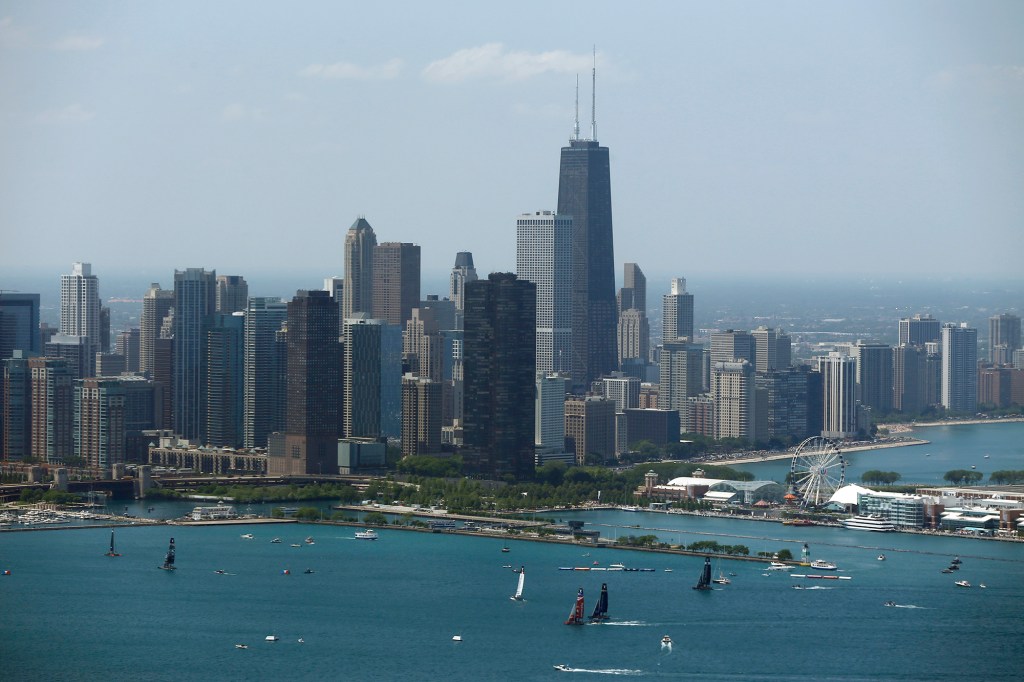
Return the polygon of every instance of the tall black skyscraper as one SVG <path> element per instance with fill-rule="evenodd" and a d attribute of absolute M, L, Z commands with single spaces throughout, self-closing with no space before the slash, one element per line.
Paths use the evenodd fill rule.
<path fill-rule="evenodd" d="M 615 287 L 609 151 L 597 143 L 593 116 L 591 139 L 579 139 L 578 114 L 576 129 L 569 146 L 561 149 L 557 214 L 572 216 L 572 335 L 573 351 L 571 375 L 574 391 L 584 390 L 592 380 L 617 369 L 617 305 Z"/>
<path fill-rule="evenodd" d="M 479 471 L 489 475 L 513 474 L 518 478 L 529 478 L 534 472 L 534 437 L 536 285 L 509 273 L 492 273 L 487 279 L 467 282 L 465 286 L 465 326 L 463 350 L 464 378 L 464 443 L 476 455 Z"/>

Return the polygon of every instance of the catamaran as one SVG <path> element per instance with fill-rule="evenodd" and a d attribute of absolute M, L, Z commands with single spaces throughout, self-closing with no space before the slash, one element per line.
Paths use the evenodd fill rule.
<path fill-rule="evenodd" d="M 711 583 L 711 562 L 710 557 L 706 557 L 702 572 L 698 582 L 693 588 L 694 590 L 707 591 L 712 590 Z"/>
<path fill-rule="evenodd" d="M 164 570 L 172 571 L 176 569 L 174 564 L 175 556 L 175 548 L 174 539 L 172 536 L 163 566 L 158 567 Z"/>
<path fill-rule="evenodd" d="M 518 601 L 523 601 L 523 593 L 525 577 L 525 568 L 521 567 L 518 572 L 519 574 L 518 583 L 516 591 L 514 595 L 510 597 L 511 600 Z"/>
<path fill-rule="evenodd" d="M 579 588 L 576 600 L 567 620 L 565 622 L 566 625 L 580 625 L 584 624 L 584 595 L 582 587 Z"/>
<path fill-rule="evenodd" d="M 602 582 L 600 597 L 590 618 L 590 622 L 599 622 L 608 619 L 607 610 L 608 612 L 608 597 L 607 584 Z"/>
<path fill-rule="evenodd" d="M 106 554 L 106 556 L 111 557 L 120 557 L 122 554 L 115 552 L 114 536 L 114 532 L 115 531 L 111 530 L 109 550 Z"/>

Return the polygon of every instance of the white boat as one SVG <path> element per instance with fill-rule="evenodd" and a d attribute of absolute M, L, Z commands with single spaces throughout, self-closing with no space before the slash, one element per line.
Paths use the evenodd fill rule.
<path fill-rule="evenodd" d="M 766 570 L 771 571 L 788 571 L 793 569 L 793 567 L 784 563 L 773 561 L 769 563 L 769 564 Z"/>
<path fill-rule="evenodd" d="M 884 554 L 880 554 L 877 558 L 878 561 L 884 561 L 886 560 L 886 556 Z"/>
<path fill-rule="evenodd" d="M 968 581 L 964 580 L 958 580 L 960 581 L 955 581 L 954 584 L 959 587 L 964 587 L 969 588 L 972 586 L 971 585 Z"/>
<path fill-rule="evenodd" d="M 305 539 L 305 543 L 310 545 L 315 544 L 314 540 L 312 537 L 308 537 Z"/>
<path fill-rule="evenodd" d="M 670 636 L 666 634 L 661 640 L 662 647 L 671 647 L 673 642 Z"/>
<path fill-rule="evenodd" d="M 265 637 L 265 641 L 270 642 L 275 642 L 279 640 L 279 638 L 275 635 L 269 635 Z"/>
<path fill-rule="evenodd" d="M 355 534 L 356 539 L 372 540 L 376 540 L 379 536 L 375 530 L 371 529 L 366 529 L 361 531 L 357 531 Z"/>
<path fill-rule="evenodd" d="M 281 538 L 273 538 L 270 542 L 275 544 L 280 543 L 282 542 Z"/>
<path fill-rule="evenodd" d="M 234 645 L 236 649 L 247 649 L 249 645 L 239 643 Z"/>
<path fill-rule="evenodd" d="M 811 562 L 810 567 L 819 570 L 837 570 L 837 565 L 831 562 L 826 561 L 818 559 Z"/>
<path fill-rule="evenodd" d="M 624 564 L 620 563 L 613 563 L 608 566 L 608 570 L 624 570 L 625 568 Z"/>
<path fill-rule="evenodd" d="M 463 641 L 462 640 L 462 637 L 459 635 L 455 635 L 452 637 L 452 641 L 459 642 Z"/>
<path fill-rule="evenodd" d="M 718 584 L 722 584 L 724 585 L 731 584 L 731 580 L 724 575 L 720 571 L 718 577 L 712 578 L 712 582 Z"/>
<path fill-rule="evenodd" d="M 250 540 L 254 538 L 254 535 L 251 533 L 245 533 L 247 534 L 242 534 L 241 537 L 243 539 L 248 539 Z"/>
<path fill-rule="evenodd" d="M 573 669 L 567 665 L 565 664 L 558 664 L 553 666 L 556 670 L 567 672 L 571 672 Z"/>
<path fill-rule="evenodd" d="M 888 520 L 878 515 L 860 515 L 843 520 L 841 524 L 846 528 L 850 529 L 880 532 L 892 532 L 896 530 L 895 526 Z"/>
<path fill-rule="evenodd" d="M 525 578 L 525 568 L 521 567 L 518 572 L 519 574 L 518 583 L 516 591 L 514 595 L 510 597 L 511 600 L 518 601 L 523 601 L 523 593 Z"/>

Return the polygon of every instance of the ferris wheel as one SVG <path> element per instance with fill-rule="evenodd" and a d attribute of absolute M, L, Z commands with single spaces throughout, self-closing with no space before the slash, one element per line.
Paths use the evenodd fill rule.
<path fill-rule="evenodd" d="M 804 507 L 815 507 L 827 503 L 833 494 L 845 483 L 845 461 L 834 441 L 818 436 L 805 439 L 797 448 L 791 463 L 789 481 L 793 488 L 793 494 L 799 498 L 799 504 Z"/>

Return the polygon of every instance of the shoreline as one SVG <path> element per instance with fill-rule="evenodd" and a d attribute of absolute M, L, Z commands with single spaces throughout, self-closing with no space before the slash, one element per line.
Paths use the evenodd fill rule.
<path fill-rule="evenodd" d="M 728 466 L 792 459 L 795 453 L 795 449 L 782 452 L 753 456 L 741 456 L 734 459 L 716 460 L 704 460 L 700 463 Z M 928 440 L 907 437 L 897 441 L 886 441 L 875 443 L 867 443 L 838 448 L 840 453 L 847 452 L 858 452 L 930 444 Z"/>

